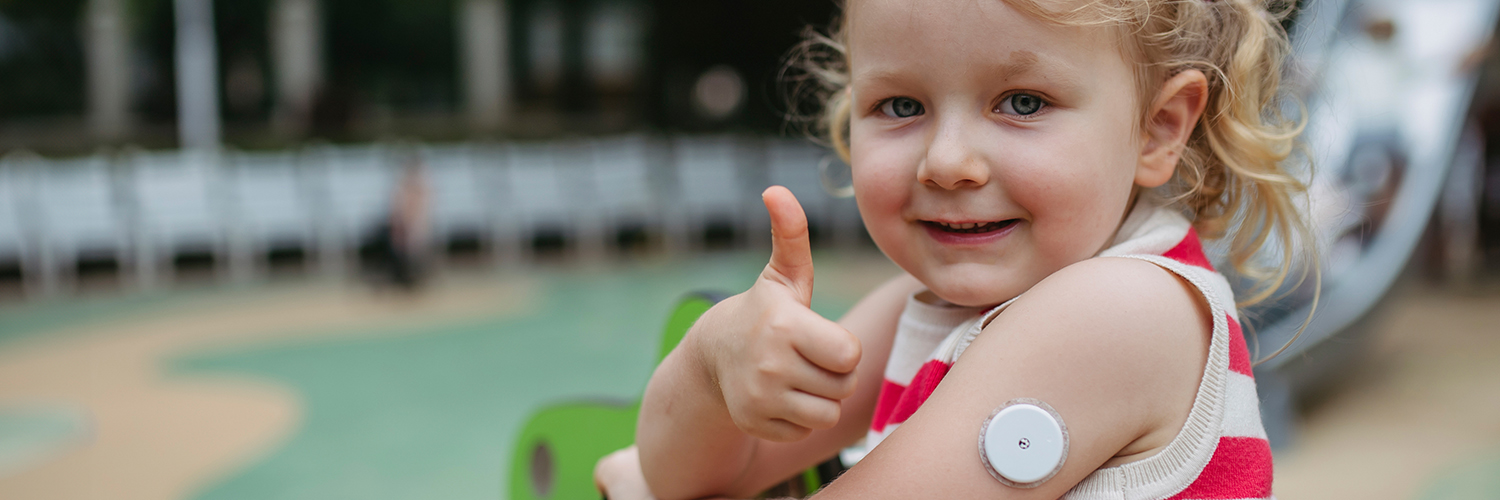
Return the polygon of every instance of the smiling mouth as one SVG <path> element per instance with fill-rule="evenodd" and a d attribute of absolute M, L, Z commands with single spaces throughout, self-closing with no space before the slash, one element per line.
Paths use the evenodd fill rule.
<path fill-rule="evenodd" d="M 992 232 L 1004 229 L 1018 221 L 1018 219 L 1007 219 L 1009 220 L 975 223 L 948 223 L 932 221 L 920 221 L 925 225 L 944 232 L 966 234 L 979 234 Z"/>

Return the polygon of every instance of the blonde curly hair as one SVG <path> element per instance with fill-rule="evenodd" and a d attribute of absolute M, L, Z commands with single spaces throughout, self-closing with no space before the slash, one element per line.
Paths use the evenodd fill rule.
<path fill-rule="evenodd" d="M 1241 274 L 1255 279 L 1258 285 L 1243 293 L 1237 304 L 1242 308 L 1262 302 L 1280 289 L 1301 259 L 1316 271 L 1318 261 L 1310 255 L 1311 229 L 1294 202 L 1308 187 L 1283 165 L 1294 152 L 1306 118 L 1289 119 L 1281 113 L 1280 72 L 1291 48 L 1281 22 L 1291 11 L 1291 5 L 1253 0 L 1112 0 L 1089 2 L 1059 10 L 1049 0 L 1002 0 L 1012 7 L 1045 22 L 1071 26 L 1101 26 L 1115 29 L 1126 57 L 1133 60 L 1142 127 L 1147 119 L 1145 108 L 1168 78 L 1185 69 L 1199 69 L 1208 79 L 1207 106 L 1188 141 L 1173 178 L 1162 190 L 1189 215 L 1201 236 L 1227 242 L 1229 263 Z M 827 35 L 808 28 L 801 43 L 793 49 L 781 76 L 789 91 L 789 115 L 831 146 L 843 160 L 849 161 L 849 63 L 844 23 L 841 19 Z M 1253 258 L 1274 236 L 1280 247 L 1280 266 L 1257 265 Z"/>

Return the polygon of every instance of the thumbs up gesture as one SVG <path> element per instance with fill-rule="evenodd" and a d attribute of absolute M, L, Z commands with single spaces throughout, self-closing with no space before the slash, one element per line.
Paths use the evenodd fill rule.
<path fill-rule="evenodd" d="M 784 187 L 774 185 L 762 194 L 771 219 L 773 246 L 771 259 L 750 290 L 725 300 L 706 316 L 716 316 L 701 326 L 704 364 L 720 390 L 725 406 L 736 426 L 751 436 L 777 441 L 794 441 L 806 437 L 812 430 L 832 428 L 840 419 L 840 400 L 852 396 L 857 382 L 854 372 L 862 353 L 859 340 L 846 329 L 810 310 L 814 276 L 806 215 L 794 196 Z"/>

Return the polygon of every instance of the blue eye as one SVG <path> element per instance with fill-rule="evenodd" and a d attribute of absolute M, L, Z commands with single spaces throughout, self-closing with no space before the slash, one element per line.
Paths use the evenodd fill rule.
<path fill-rule="evenodd" d="M 1045 106 L 1045 102 L 1037 95 L 1020 93 L 1009 96 L 1002 101 L 998 107 L 998 111 L 1002 113 L 1008 114 L 1025 116 L 1033 114 L 1039 111 Z"/>
<path fill-rule="evenodd" d="M 924 109 L 921 103 L 913 99 L 902 97 L 898 97 L 887 100 L 881 104 L 880 110 L 888 116 L 895 118 L 904 118 L 918 115 L 923 113 Z"/>

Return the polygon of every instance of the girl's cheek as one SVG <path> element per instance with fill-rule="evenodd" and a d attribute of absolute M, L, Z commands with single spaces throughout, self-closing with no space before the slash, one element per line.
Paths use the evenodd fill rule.
<path fill-rule="evenodd" d="M 907 148 L 899 141 L 861 141 L 851 151 L 853 163 L 852 176 L 855 195 L 863 213 L 868 216 L 898 215 L 905 202 L 905 196 L 915 179 L 916 164 Z"/>
<path fill-rule="evenodd" d="M 902 181 L 915 174 L 906 175 L 898 164 L 882 162 L 856 160 L 853 172 L 853 187 L 858 208 L 872 239 L 891 258 L 899 264 L 903 262 L 904 254 L 901 250 L 899 242 L 908 235 L 903 234 L 903 209 L 908 201 L 910 184 Z"/>
<path fill-rule="evenodd" d="M 853 186 L 857 204 L 863 217 L 872 233 L 893 229 L 894 224 L 899 223 L 901 207 L 904 203 L 902 186 L 894 182 L 890 171 L 878 171 L 871 168 L 855 174 Z"/>
<path fill-rule="evenodd" d="M 1031 215 L 1036 232 L 1037 244 L 1043 247 L 1041 254 L 1059 258 L 1066 263 L 1085 258 L 1111 234 L 1130 193 L 1130 180 L 1113 171 L 1120 168 L 1120 159 L 1080 152 L 1091 149 L 1059 147 L 1045 150 L 1073 154 L 1031 154 L 1027 161 L 1016 162 L 1016 167 L 1006 172 L 1004 181 L 1013 200 Z"/>

